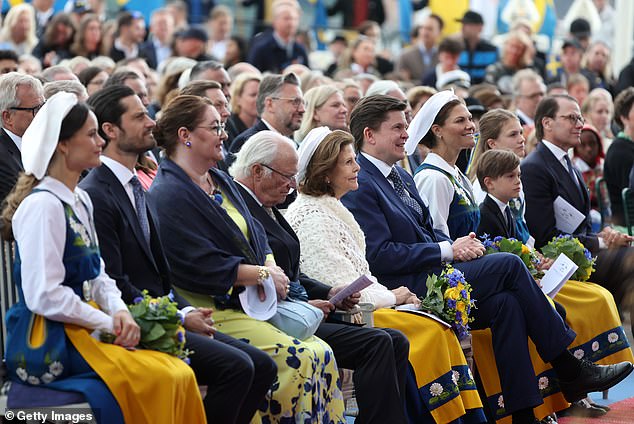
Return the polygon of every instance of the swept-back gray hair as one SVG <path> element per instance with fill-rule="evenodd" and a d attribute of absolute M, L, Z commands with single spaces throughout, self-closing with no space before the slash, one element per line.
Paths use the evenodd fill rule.
<path fill-rule="evenodd" d="M 295 149 L 295 145 L 291 140 L 276 132 L 267 130 L 259 132 L 250 137 L 236 154 L 236 159 L 230 167 L 228 172 L 236 179 L 241 179 L 251 176 L 251 168 L 253 164 L 258 164 L 270 165 L 277 155 L 279 146 L 285 143 Z M 267 173 L 272 172 L 266 169 Z"/>
<path fill-rule="evenodd" d="M 55 94 L 61 91 L 69 92 L 76 95 L 80 101 L 85 101 L 88 97 L 86 89 L 79 81 L 69 80 L 61 80 L 57 81 L 48 82 L 44 84 L 44 97 L 48 99 Z"/>
<path fill-rule="evenodd" d="M 261 116 L 264 111 L 265 103 L 266 98 L 277 95 L 285 84 L 290 84 L 300 86 L 300 81 L 296 74 L 292 73 L 293 72 L 283 75 L 273 74 L 265 75 L 262 79 L 260 83 L 256 100 L 256 107 L 258 116 Z"/>
<path fill-rule="evenodd" d="M 0 129 L 4 127 L 4 123 L 1 114 L 2 111 L 8 110 L 13 107 L 18 107 L 20 103 L 17 94 L 18 86 L 27 86 L 33 89 L 38 96 L 44 97 L 42 84 L 39 80 L 32 76 L 15 72 L 11 72 L 0 76 Z"/>
<path fill-rule="evenodd" d="M 379 80 L 372 83 L 368 88 L 364 96 L 368 97 L 372 95 L 387 95 L 390 91 L 400 90 L 399 85 L 395 82 L 391 80 Z"/>

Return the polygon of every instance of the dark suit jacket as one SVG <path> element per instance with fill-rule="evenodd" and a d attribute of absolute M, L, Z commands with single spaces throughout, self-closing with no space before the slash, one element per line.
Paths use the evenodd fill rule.
<path fill-rule="evenodd" d="M 157 60 L 156 54 L 156 50 L 151 37 L 149 39 L 139 45 L 139 51 L 138 56 L 144 58 L 151 69 L 156 69 L 158 65 Z"/>
<path fill-rule="evenodd" d="M 241 148 L 244 143 L 253 135 L 261 131 L 269 130 L 268 128 L 262 120 L 258 119 L 255 125 L 245 131 L 241 133 L 235 138 L 231 144 L 230 149 L 229 149 L 231 153 L 237 153 Z"/>
<path fill-rule="evenodd" d="M 164 159 L 159 167 L 157 175 L 148 194 L 149 201 L 157 213 L 160 232 L 174 279 L 173 284 L 195 293 L 217 296 L 216 303 L 229 302 L 229 306 L 236 306 L 237 296 L 241 288 L 232 290 L 231 299 L 227 294 L 236 281 L 239 264 L 263 265 L 267 254 L 271 253 L 265 232 L 260 223 L 253 218 L 230 176 L 214 168 L 209 171 L 220 188 L 246 221 L 249 239 L 247 239 L 222 206 L 200 189 L 179 166 L 169 159 Z"/>
<path fill-rule="evenodd" d="M 571 235 L 578 238 L 594 255 L 598 252 L 599 246 L 597 235 L 591 231 L 590 208 L 590 201 L 587 189 L 580 173 L 575 168 L 574 170 L 583 189 L 580 191 L 570 175 L 552 153 L 543 143 L 539 143 L 535 151 L 528 156 L 521 164 L 521 178 L 526 198 L 526 221 L 531 234 L 535 239 L 535 247 L 539 248 L 545 245 L 554 237 L 562 233 L 556 227 L 555 214 L 553 202 L 559 195 L 587 217 Z"/>
<path fill-rule="evenodd" d="M 13 141 L 5 131 L 4 129 L 0 129 L 0 202 L 1 204 L 13 188 L 18 178 L 19 174 L 23 169 L 20 151 Z"/>
<path fill-rule="evenodd" d="M 94 218 L 100 246 L 100 251 L 106 265 L 106 273 L 117 282 L 118 287 L 122 292 L 122 298 L 127 303 L 132 303 L 135 297 L 140 296 L 142 290 L 146 289 L 151 296 L 164 296 L 171 290 L 170 271 L 162 246 L 153 213 L 148 209 L 148 218 L 150 225 L 150 247 L 146 242 L 134 208 L 124 188 L 113 172 L 107 166 L 103 165 L 92 170 L 80 183 L 80 187 L 88 192 L 94 205 Z M 179 309 L 190 304 L 174 292 Z"/>
<path fill-rule="evenodd" d="M 499 236 L 510 238 L 517 238 L 515 227 L 515 223 L 513 220 L 511 228 L 507 228 L 506 218 L 494 200 L 487 195 L 484 200 L 480 205 L 480 221 L 477 232 L 478 235 L 488 234 L 492 238 Z"/>
<path fill-rule="evenodd" d="M 388 181 L 375 166 L 361 154 L 357 159 L 361 168 L 358 175 L 359 189 L 348 193 L 342 199 L 343 204 L 350 210 L 366 235 L 366 255 L 372 274 L 387 287 L 392 289 L 404 285 L 419 294 L 426 292 L 425 283 L 428 272 L 439 272 L 441 264 L 441 252 L 438 241 L 452 241 L 440 232 L 434 230 L 429 212 L 419 195 L 412 177 L 402 168 L 396 167 L 410 196 L 420 204 L 424 214 L 422 221 L 416 217 L 413 211 L 404 204 Z"/>
<path fill-rule="evenodd" d="M 306 290 L 310 299 L 326 299 L 331 287 L 325 284 L 311 278 L 300 272 L 300 247 L 299 240 L 291 227 L 276 207 L 272 209 L 277 221 L 273 220 L 263 207 L 259 205 L 252 195 L 245 190 L 242 186 L 236 184 L 254 218 L 258 220 L 265 229 L 269 243 L 275 258 L 276 264 L 282 268 L 291 281 L 298 281 Z"/>
<path fill-rule="evenodd" d="M 293 43 L 292 49 L 290 57 L 287 55 L 287 51 L 279 46 L 273 35 L 273 31 L 268 31 L 258 35 L 252 39 L 247 59 L 247 61 L 264 73 L 264 72 L 281 73 L 284 68 L 291 64 L 297 63 L 309 66 L 308 55 L 304 46 L 296 42 Z"/>

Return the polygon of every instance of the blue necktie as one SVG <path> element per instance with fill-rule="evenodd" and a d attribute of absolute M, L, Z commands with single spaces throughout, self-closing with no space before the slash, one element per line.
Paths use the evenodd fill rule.
<path fill-rule="evenodd" d="M 424 217 L 422 209 L 420 205 L 416 200 L 409 196 L 405 189 L 403 181 L 395 167 L 394 166 L 387 177 L 393 184 L 394 188 L 398 195 L 404 203 L 416 212 L 417 216 L 422 223 Z"/>
<path fill-rule="evenodd" d="M 150 244 L 150 231 L 148 218 L 144 191 L 137 177 L 133 176 L 129 183 L 132 185 L 135 203 L 137 217 L 142 231 L 145 239 L 149 247 Z"/>

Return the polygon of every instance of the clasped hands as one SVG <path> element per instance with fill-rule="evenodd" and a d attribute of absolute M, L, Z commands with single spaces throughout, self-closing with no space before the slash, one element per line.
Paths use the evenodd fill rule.
<path fill-rule="evenodd" d="M 480 257 L 485 254 L 485 249 L 482 243 L 477 238 L 475 233 L 471 232 L 469 235 L 456 239 L 452 245 L 453 255 L 453 262 L 466 262 Z"/>
<path fill-rule="evenodd" d="M 603 239 L 608 249 L 615 248 L 624 247 L 629 246 L 632 241 L 634 241 L 634 237 L 625 234 L 615 230 L 607 225 L 606 227 L 597 235 Z"/>

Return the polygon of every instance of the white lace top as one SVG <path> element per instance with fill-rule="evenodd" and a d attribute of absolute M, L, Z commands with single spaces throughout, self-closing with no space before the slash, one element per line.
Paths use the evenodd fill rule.
<path fill-rule="evenodd" d="M 328 195 L 319 197 L 305 195 L 300 193 L 297 198 L 288 208 L 285 217 L 298 236 L 301 248 L 300 269 L 308 276 L 334 287 L 346 285 L 365 274 L 373 280 L 373 284 L 361 292 L 361 302 L 372 303 L 377 308 L 394 306 L 396 299 L 394 294 L 384 286 L 377 282 L 375 277 L 371 275 L 368 262 L 365 257 L 365 236 L 354 217 L 337 198 Z"/>

